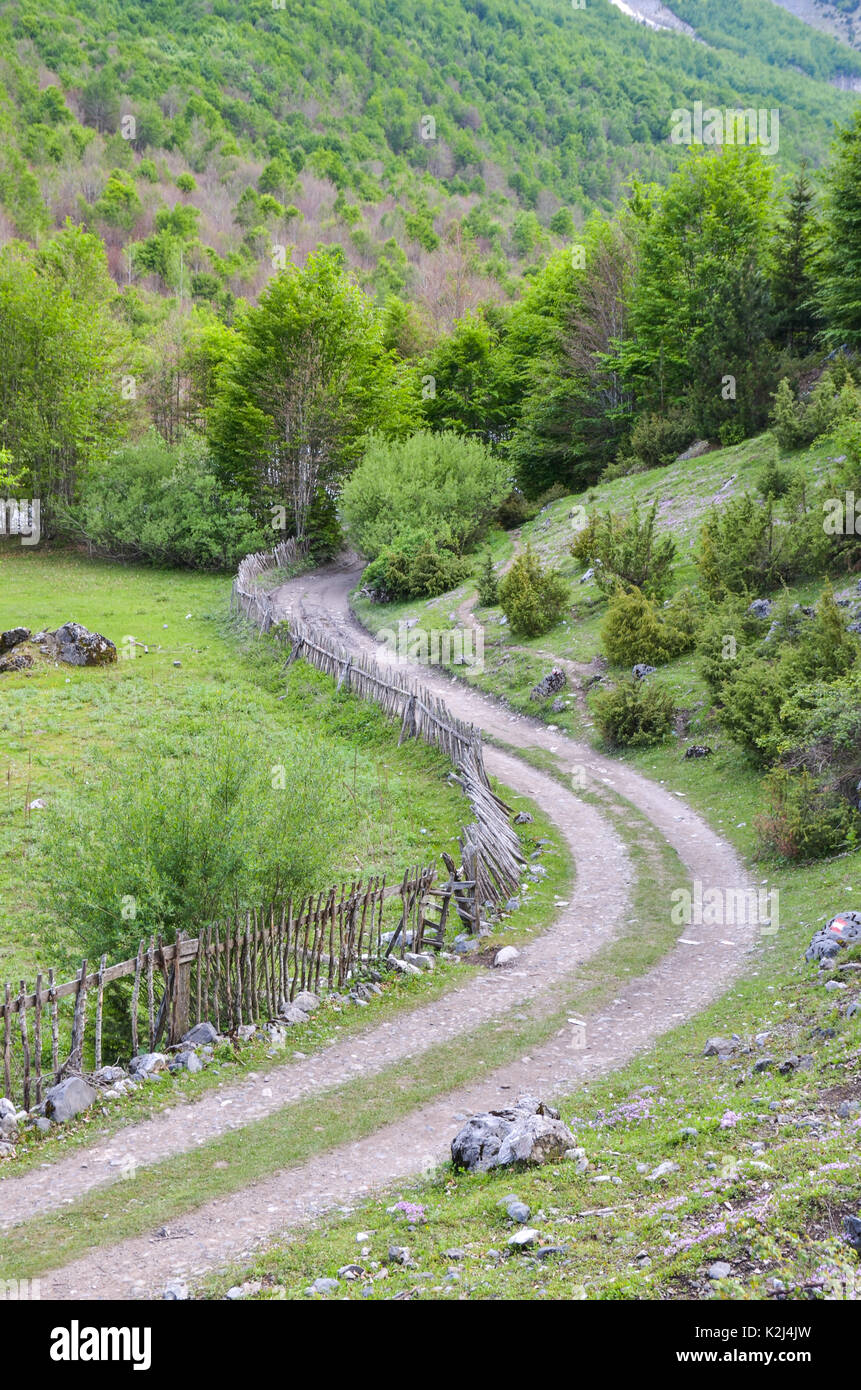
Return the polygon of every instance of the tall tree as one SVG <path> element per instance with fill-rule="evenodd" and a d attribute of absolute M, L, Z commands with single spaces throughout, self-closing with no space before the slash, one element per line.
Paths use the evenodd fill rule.
<path fill-rule="evenodd" d="M 769 329 L 767 266 L 772 177 L 768 163 L 755 148 L 731 147 L 718 152 L 690 153 L 665 190 L 654 192 L 651 207 L 643 214 L 638 273 L 631 306 L 631 337 L 622 350 L 620 364 L 644 408 L 661 411 L 684 403 L 692 405 L 697 427 L 711 433 L 719 420 L 737 417 L 743 430 L 762 422 L 753 419 L 768 397 L 762 387 Z"/>
<path fill-rule="evenodd" d="M 816 265 L 820 246 L 821 230 L 815 207 L 815 191 L 804 166 L 793 181 L 786 196 L 784 214 L 778 226 L 774 244 L 774 269 L 772 281 L 776 333 L 778 340 L 792 352 L 803 354 L 810 350 L 822 320 L 816 302 Z"/>
<path fill-rule="evenodd" d="M 333 490 L 360 457 L 362 437 L 371 429 L 389 435 L 405 431 L 416 414 L 412 377 L 383 346 L 381 318 L 371 302 L 346 275 L 341 252 L 322 248 L 300 269 L 292 267 L 278 273 L 259 299 L 239 320 L 233 347 L 219 371 L 217 394 L 209 430 L 224 480 L 242 487 L 263 505 L 272 502 L 289 507 L 296 535 L 305 539 L 312 504 L 322 488 Z"/>
<path fill-rule="evenodd" d="M 127 412 L 121 383 L 130 344 L 114 312 L 117 291 L 108 273 L 103 246 L 96 237 L 69 226 L 38 253 L 15 241 L 0 250 L 0 449 L 7 449 L 30 494 L 41 498 L 44 533 L 54 531 L 59 510 L 74 499 L 83 470 L 106 457 L 118 435 L 122 433 Z"/>
<path fill-rule="evenodd" d="M 827 176 L 826 215 L 825 219 L 826 241 L 820 297 L 821 308 L 826 325 L 824 337 L 833 346 L 846 345 L 854 349 L 861 348 L 861 106 L 858 106 L 851 125 L 838 131 Z"/>

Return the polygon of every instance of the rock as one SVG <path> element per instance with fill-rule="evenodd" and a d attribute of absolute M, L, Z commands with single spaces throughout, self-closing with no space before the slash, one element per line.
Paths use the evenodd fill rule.
<path fill-rule="evenodd" d="M 508 1197 L 501 1200 L 499 1205 L 504 1206 L 506 1213 L 511 1220 L 519 1224 L 525 1225 L 530 1219 L 531 1212 L 529 1207 L 512 1194 Z"/>
<path fill-rule="evenodd" d="M 707 1277 L 711 1280 L 719 1280 L 727 1278 L 731 1275 L 731 1267 L 726 1261 L 717 1261 L 707 1270 Z"/>
<path fill-rule="evenodd" d="M 166 1284 L 163 1295 L 163 1299 L 171 1301 L 186 1301 L 189 1297 L 189 1293 L 187 1285 L 179 1280 L 173 1280 Z"/>
<path fill-rule="evenodd" d="M 450 1145 L 454 1168 L 464 1168 L 470 1171 L 484 1171 L 516 1163 L 540 1164 L 562 1158 L 566 1150 L 574 1145 L 574 1137 L 566 1125 L 560 1121 L 557 1112 L 534 1097 L 524 1096 L 518 1098 L 513 1107 L 474 1115 L 461 1127 Z"/>
<path fill-rule="evenodd" d="M 32 668 L 34 664 L 34 660 L 32 655 L 26 652 L 13 652 L 0 658 L 0 674 L 9 673 Z"/>
<path fill-rule="evenodd" d="M 534 700 L 544 699 L 556 694 L 566 685 L 567 679 L 565 673 L 560 668 L 554 667 L 539 683 L 534 686 L 530 693 L 530 698 Z"/>
<path fill-rule="evenodd" d="M 305 990 L 298 993 L 292 1002 L 297 1007 L 309 1014 L 320 1007 L 320 999 L 315 993 Z"/>
<path fill-rule="evenodd" d="M 421 971 L 433 971 L 435 967 L 435 962 L 432 955 L 425 953 L 417 953 L 405 952 L 405 960 Z"/>
<path fill-rule="evenodd" d="M 182 1038 L 182 1043 L 188 1043 L 194 1046 L 200 1045 L 213 1044 L 218 1041 L 219 1035 L 214 1026 L 208 1021 L 202 1021 L 189 1030 Z"/>
<path fill-rule="evenodd" d="M 710 451 L 712 447 L 708 440 L 698 440 L 693 443 L 682 453 L 678 456 L 676 461 L 681 462 L 689 461 L 700 457 Z"/>
<path fill-rule="evenodd" d="M 754 1064 L 753 1069 L 754 1073 L 760 1073 L 769 1070 L 775 1066 L 775 1058 L 771 1056 L 765 1056 L 758 1059 Z"/>
<path fill-rule="evenodd" d="M 845 1015 L 847 1019 L 853 1017 L 861 1011 L 861 1001 L 855 1000 L 846 1008 Z"/>
<path fill-rule="evenodd" d="M 655 667 L 645 663 L 637 663 L 632 669 L 632 674 L 636 680 L 643 680 L 647 675 L 654 673 L 656 669 Z"/>
<path fill-rule="evenodd" d="M 94 1085 L 100 1085 L 113 1086 L 117 1082 L 125 1079 L 127 1075 L 126 1071 L 122 1067 L 116 1066 L 103 1066 L 97 1071 L 89 1076 L 91 1081 Z"/>
<path fill-rule="evenodd" d="M 0 656 L 8 652 L 21 643 L 29 639 L 31 635 L 30 629 L 22 627 L 18 627 L 0 632 Z"/>
<path fill-rule="evenodd" d="M 830 919 L 826 926 L 815 933 L 805 953 L 805 959 L 809 962 L 828 959 L 836 956 L 842 948 L 861 941 L 861 913 L 850 910 L 838 913 Z"/>
<path fill-rule="evenodd" d="M 304 1291 L 310 1296 L 318 1294 L 324 1295 L 338 1290 L 340 1282 L 336 1279 L 323 1277 L 319 1277 Z"/>
<path fill-rule="evenodd" d="M 497 952 L 493 963 L 495 967 L 504 966 L 514 962 L 519 956 L 519 952 L 514 946 L 505 946 Z"/>
<path fill-rule="evenodd" d="M 579 583 L 582 584 L 589 582 L 594 579 L 595 573 L 594 567 L 589 567 L 580 578 Z"/>
<path fill-rule="evenodd" d="M 514 817 L 513 822 L 515 825 L 519 825 L 533 823 L 533 816 L 527 812 L 520 812 Z"/>
<path fill-rule="evenodd" d="M 563 713 L 567 707 L 565 699 L 561 697 L 558 697 L 552 701 L 551 707 L 551 711 L 555 713 Z"/>
<path fill-rule="evenodd" d="M 418 967 L 412 964 L 406 959 L 403 960 L 393 955 L 388 958 L 388 964 L 406 976 L 419 976 L 422 972 Z"/>
<path fill-rule="evenodd" d="M 171 1062 L 170 1067 L 171 1072 L 176 1072 L 185 1070 L 192 1074 L 201 1072 L 205 1067 L 200 1057 L 192 1050 L 188 1051 L 177 1054 Z"/>
<path fill-rule="evenodd" d="M 0 1119 L 0 1136 L 4 1141 L 13 1142 L 18 1136 L 18 1122 L 15 1115 L 4 1114 Z"/>
<path fill-rule="evenodd" d="M 0 1097 L 0 1119 L 8 1115 L 14 1119 L 17 1114 L 17 1110 L 13 1101 L 5 1097 Z"/>
<path fill-rule="evenodd" d="M 52 1127 L 52 1121 L 44 1116 L 38 1116 L 35 1121 L 35 1127 L 37 1132 L 43 1134 L 48 1133 Z"/>
<path fill-rule="evenodd" d="M 408 1263 L 410 1257 L 408 1247 L 401 1247 L 392 1245 L 388 1247 L 387 1259 L 389 1263 L 404 1265 Z"/>
<path fill-rule="evenodd" d="M 848 1215 L 843 1217 L 843 1222 L 846 1239 L 851 1246 L 861 1255 L 861 1218 L 853 1215 Z"/>
<path fill-rule="evenodd" d="M 45 1114 L 57 1123 L 64 1123 L 92 1105 L 97 1098 L 97 1091 L 81 1077 L 69 1076 L 47 1091 L 45 1099 Z"/>
<path fill-rule="evenodd" d="M 844 1100 L 840 1104 L 837 1111 L 838 1117 L 844 1119 L 849 1118 L 861 1112 L 861 1102 Z"/>
<path fill-rule="evenodd" d="M 138 1054 L 129 1061 L 129 1074 L 134 1077 L 142 1077 L 165 1071 L 168 1064 L 168 1059 L 163 1053 L 154 1052 Z"/>
<path fill-rule="evenodd" d="M 539 1232 L 532 1228 L 526 1227 L 521 1230 L 513 1234 L 507 1241 L 508 1246 L 517 1249 L 526 1249 L 536 1244 L 540 1238 Z"/>
<path fill-rule="evenodd" d="M 473 945 L 473 939 L 469 934 L 461 933 L 455 939 L 453 943 L 453 949 L 456 954 L 461 955 L 469 953 L 472 949 Z"/>
<path fill-rule="evenodd" d="M 688 760 L 711 756 L 713 755 L 713 751 L 709 746 L 703 745 L 691 745 L 685 752 L 685 759 Z"/>
<path fill-rule="evenodd" d="M 650 1182 L 658 1181 L 674 1172 L 679 1171 L 679 1165 L 671 1161 L 664 1161 L 658 1165 L 653 1171 L 646 1176 L 646 1180 Z"/>
<path fill-rule="evenodd" d="M 307 1023 L 309 1018 L 308 1014 L 294 1002 L 286 1004 L 283 1009 L 278 1013 L 279 1020 L 291 1025 L 299 1025 Z"/>
<path fill-rule="evenodd" d="M 758 619 L 763 620 L 769 617 L 773 606 L 770 600 L 766 599 L 756 599 L 752 601 L 747 610 L 748 614 L 753 617 Z"/>
<path fill-rule="evenodd" d="M 109 664 L 117 662 L 117 650 L 114 643 L 100 634 L 91 632 L 79 623 L 70 620 L 54 632 L 45 634 L 45 639 L 50 653 L 56 660 L 77 666 L 96 666 Z"/>
<path fill-rule="evenodd" d="M 353 1281 L 363 1276 L 365 1272 L 363 1267 L 357 1264 L 349 1264 L 342 1267 L 338 1270 L 338 1280 L 343 1279 L 349 1281 Z"/>
<path fill-rule="evenodd" d="M 707 1040 L 703 1054 L 705 1057 L 719 1055 L 732 1055 L 737 1049 L 740 1040 L 734 1037 L 729 1038 L 720 1036 L 713 1036 Z"/>
<path fill-rule="evenodd" d="M 514 912 L 520 909 L 521 904 L 519 899 L 515 897 L 516 898 L 509 899 L 504 906 L 504 912 L 509 913 Z"/>

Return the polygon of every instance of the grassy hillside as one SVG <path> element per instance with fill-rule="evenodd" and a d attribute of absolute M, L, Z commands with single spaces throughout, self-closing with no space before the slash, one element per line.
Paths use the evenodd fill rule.
<path fill-rule="evenodd" d="M 762 0 L 743 0 L 713 19 L 694 0 L 676 9 L 704 34 L 705 43 L 635 25 L 605 0 L 576 11 L 561 0 L 449 0 L 430 9 L 401 0 L 394 4 L 259 0 L 240 11 L 223 0 L 61 3 L 48 13 L 29 0 L 16 0 L 0 17 L 0 237 L 39 237 L 68 218 L 100 231 L 115 279 L 204 301 L 229 293 L 255 294 L 271 273 L 273 248 L 283 244 L 299 260 L 319 240 L 338 242 L 373 292 L 400 292 L 434 306 L 453 275 L 470 285 L 453 309 L 512 288 L 511 275 L 520 273 L 593 207 L 610 208 L 631 175 L 663 181 L 681 154 L 668 140 L 671 111 L 695 103 L 780 108 L 782 164 L 822 161 L 834 121 L 848 116 L 851 99 L 830 85 L 843 73 L 861 74 L 861 59 Z"/>

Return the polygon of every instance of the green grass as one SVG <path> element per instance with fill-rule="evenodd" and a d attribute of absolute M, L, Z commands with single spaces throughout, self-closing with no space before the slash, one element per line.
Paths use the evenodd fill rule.
<path fill-rule="evenodd" d="M 138 655 L 107 668 L 43 667 L 34 672 L 0 676 L 0 737 L 3 743 L 0 786 L 0 979 L 32 978 L 36 969 L 60 964 L 44 947 L 50 923 L 43 892 L 50 869 L 39 854 L 39 812 L 25 809 L 34 799 L 70 803 L 82 786 L 124 767 L 127 776 L 157 749 L 228 722 L 233 737 L 247 745 L 276 749 L 279 735 L 299 731 L 327 744 L 333 753 L 348 815 L 347 831 L 326 874 L 325 883 L 383 873 L 399 878 L 408 865 L 430 862 L 453 840 L 470 810 L 460 791 L 448 782 L 449 767 L 442 755 L 418 742 L 397 749 L 397 733 L 375 707 L 334 690 L 330 681 L 301 662 L 283 674 L 283 650 L 225 622 L 230 581 L 223 577 L 151 570 L 91 561 L 69 552 L 29 551 L 19 547 L 0 550 L 0 628 L 22 624 L 36 630 L 74 618 Z M 123 646 L 130 635 L 150 650 Z M 67 930 L 63 941 L 73 953 L 74 934 Z M 111 759 L 107 774 L 99 755 Z"/>

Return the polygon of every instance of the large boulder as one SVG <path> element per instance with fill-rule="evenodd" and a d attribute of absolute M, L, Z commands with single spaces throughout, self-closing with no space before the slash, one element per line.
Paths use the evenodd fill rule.
<path fill-rule="evenodd" d="M 209 1021 L 201 1021 L 183 1035 L 181 1042 L 195 1046 L 217 1043 L 219 1035 L 214 1026 Z"/>
<path fill-rule="evenodd" d="M 571 1131 L 559 1118 L 558 1112 L 534 1097 L 518 1097 L 514 1107 L 473 1115 L 460 1129 L 450 1145 L 454 1167 L 472 1171 L 486 1171 L 519 1163 L 538 1165 L 563 1158 L 566 1151 L 574 1146 L 576 1141 Z"/>
<path fill-rule="evenodd" d="M 850 945 L 861 943 L 861 913 L 850 910 L 836 914 L 824 927 L 815 933 L 805 954 L 805 959 L 809 962 L 835 957 L 841 949 Z"/>
<path fill-rule="evenodd" d="M 69 1076 L 47 1091 L 45 1099 L 45 1112 L 48 1117 L 58 1123 L 64 1123 L 92 1105 L 97 1098 L 97 1090 L 80 1076 Z"/>
<path fill-rule="evenodd" d="M 556 694 L 566 686 L 566 674 L 559 668 L 554 668 L 531 690 L 530 698 L 534 700 L 544 699 Z"/>
<path fill-rule="evenodd" d="M 100 634 L 89 631 L 82 625 L 70 620 L 52 633 L 48 632 L 41 635 L 49 652 L 56 660 L 77 666 L 96 666 L 110 664 L 117 661 L 117 650 L 114 643 Z"/>
<path fill-rule="evenodd" d="M 32 668 L 35 659 L 29 652 L 14 650 L 0 657 L 0 674 L 11 673 Z"/>
<path fill-rule="evenodd" d="M 129 1065 L 129 1075 L 140 1078 L 152 1075 L 165 1071 L 168 1065 L 168 1059 L 164 1054 L 157 1052 L 140 1053 L 131 1058 Z"/>
<path fill-rule="evenodd" d="M 4 654 L 21 643 L 30 638 L 30 630 L 23 627 L 18 627 L 12 629 L 0 632 L 0 655 Z"/>

